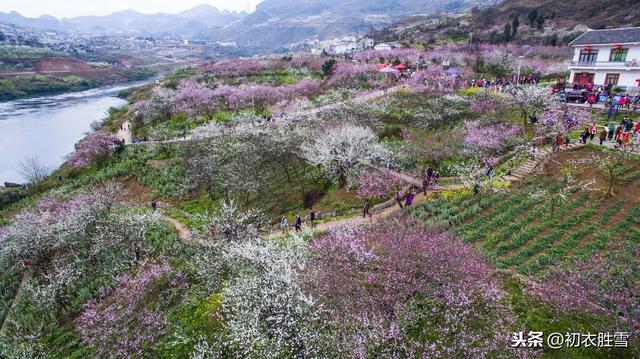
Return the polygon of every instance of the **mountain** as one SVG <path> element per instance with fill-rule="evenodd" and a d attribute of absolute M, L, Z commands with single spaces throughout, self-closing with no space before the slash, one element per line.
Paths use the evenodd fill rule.
<path fill-rule="evenodd" d="M 62 31 L 71 33 L 96 34 L 118 34 L 151 35 L 170 34 L 191 37 L 197 33 L 205 31 L 213 27 L 220 27 L 247 16 L 244 12 L 238 12 L 220 11 L 211 5 L 201 5 L 177 14 L 158 13 L 154 14 L 144 14 L 130 9 L 103 16 L 83 16 L 71 18 L 57 19 L 50 16 L 42 16 L 38 18 L 27 18 L 16 12 L 6 13 L 0 12 L 0 22 L 5 22 L 28 28 L 40 30 Z"/>
<path fill-rule="evenodd" d="M 490 0 L 265 0 L 256 7 L 256 11 L 239 21 L 235 21 L 226 26 L 199 34 L 198 36 L 214 41 L 235 41 L 239 44 L 260 51 L 268 51 L 289 44 L 312 38 L 325 39 L 341 35 L 368 32 L 371 28 L 387 25 L 406 16 L 417 14 L 433 14 L 441 12 L 466 10 L 480 3 L 484 4 Z"/>
<path fill-rule="evenodd" d="M 41 31 L 71 31 L 72 29 L 64 24 L 58 19 L 52 16 L 44 15 L 38 18 L 31 18 L 25 17 L 15 11 L 8 13 L 0 12 L 0 22 L 2 22 L 16 25 L 21 27 L 30 28 Z"/>

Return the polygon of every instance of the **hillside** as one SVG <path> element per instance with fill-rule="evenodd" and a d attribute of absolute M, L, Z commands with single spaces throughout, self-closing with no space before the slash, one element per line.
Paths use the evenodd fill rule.
<path fill-rule="evenodd" d="M 379 41 L 401 41 L 407 44 L 428 44 L 436 41 L 445 42 L 468 42 L 469 34 L 473 33 L 474 42 L 498 43 L 508 41 L 530 44 L 566 44 L 582 33 L 587 27 L 595 29 L 617 27 L 640 26 L 640 9 L 634 0 L 623 0 L 614 2 L 598 0 L 584 0 L 569 2 L 561 2 L 549 0 L 511 0 L 492 5 L 475 7 L 467 14 L 461 15 L 436 17 L 430 16 L 413 16 L 402 20 L 386 28 L 373 32 L 373 37 Z M 518 15 L 518 25 L 514 35 L 513 27 L 513 17 Z M 508 39 L 505 30 L 508 23 L 509 27 Z"/>

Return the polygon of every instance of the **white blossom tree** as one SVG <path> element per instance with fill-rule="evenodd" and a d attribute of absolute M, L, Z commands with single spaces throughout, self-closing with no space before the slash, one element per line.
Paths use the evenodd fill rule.
<path fill-rule="evenodd" d="M 225 337 L 218 350 L 233 358 L 277 358 L 284 357 L 301 358 L 322 356 L 322 346 L 327 344 L 322 337 L 322 322 L 319 308 L 314 299 L 303 292 L 299 272 L 305 265 L 308 256 L 306 244 L 301 237 L 293 237 L 282 243 L 257 239 L 233 244 L 224 256 L 233 269 L 232 277 L 222 293 L 223 322 Z"/>
<path fill-rule="evenodd" d="M 518 109 L 520 110 L 524 125 L 523 129 L 526 128 L 528 118 L 544 110 L 555 101 L 550 89 L 546 87 L 531 85 L 526 85 L 522 86 L 515 86 L 511 88 L 509 93 L 511 100 Z"/>
<path fill-rule="evenodd" d="M 324 177 L 333 180 L 337 180 L 340 188 L 344 187 L 352 182 L 363 166 L 368 165 L 388 167 L 392 164 L 392 153 L 380 143 L 371 129 L 349 124 L 333 127 L 323 128 L 311 139 L 304 144 L 301 152 L 303 157 L 311 164 L 318 167 Z"/>

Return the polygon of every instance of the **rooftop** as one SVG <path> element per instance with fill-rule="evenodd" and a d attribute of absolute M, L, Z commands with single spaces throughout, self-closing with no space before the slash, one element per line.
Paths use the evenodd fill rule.
<path fill-rule="evenodd" d="M 629 28 L 608 29 L 596 30 L 591 30 L 586 32 L 571 42 L 570 45 L 574 46 L 585 45 L 613 44 L 624 43 L 640 43 L 640 27 L 631 27 Z"/>

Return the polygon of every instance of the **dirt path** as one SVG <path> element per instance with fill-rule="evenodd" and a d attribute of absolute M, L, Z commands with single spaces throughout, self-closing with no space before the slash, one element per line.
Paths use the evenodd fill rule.
<path fill-rule="evenodd" d="M 376 212 L 371 218 L 363 218 L 360 214 L 356 216 L 322 223 L 313 228 L 306 226 L 305 231 L 315 233 L 323 232 L 347 225 L 353 225 L 375 223 L 402 211 L 397 204 L 396 204 Z M 536 159 L 530 159 L 523 163 L 516 169 L 512 171 L 512 175 L 498 177 L 500 180 L 512 182 L 518 181 L 539 169 L 542 164 L 547 160 L 552 153 L 552 148 L 541 148 Z M 393 172 L 393 175 L 411 185 L 420 188 L 421 186 L 421 181 L 403 173 Z M 461 185 L 441 185 L 431 188 L 428 192 L 429 194 L 446 190 L 455 190 L 465 188 Z M 567 146 L 562 146 L 560 151 L 571 150 L 585 145 L 575 142 Z M 424 193 L 418 193 L 414 200 L 414 205 L 424 201 L 428 198 Z M 275 232 L 270 235 L 273 237 L 283 237 L 287 235 L 280 232 Z"/>
<path fill-rule="evenodd" d="M 191 231 L 189 230 L 187 226 L 175 219 L 163 213 L 161 218 L 170 223 L 171 223 L 176 230 L 178 234 L 179 239 L 184 242 L 188 242 L 191 241 L 192 237 Z"/>
<path fill-rule="evenodd" d="M 319 233 L 342 227 L 348 225 L 355 225 L 376 223 L 393 215 L 399 212 L 405 211 L 407 209 L 400 209 L 397 203 L 391 206 L 373 213 L 371 217 L 361 217 L 362 213 L 360 213 L 356 216 L 326 222 L 319 224 L 313 228 L 306 224 L 305 231 L 315 233 Z M 440 186 L 432 187 L 428 192 L 428 194 L 434 193 L 446 190 L 451 190 L 462 189 L 463 185 L 450 185 L 446 186 Z M 422 202 L 428 198 L 424 193 L 418 193 L 414 199 L 413 206 Z M 275 232 L 271 234 L 272 239 L 286 236 L 289 233 Z"/>

